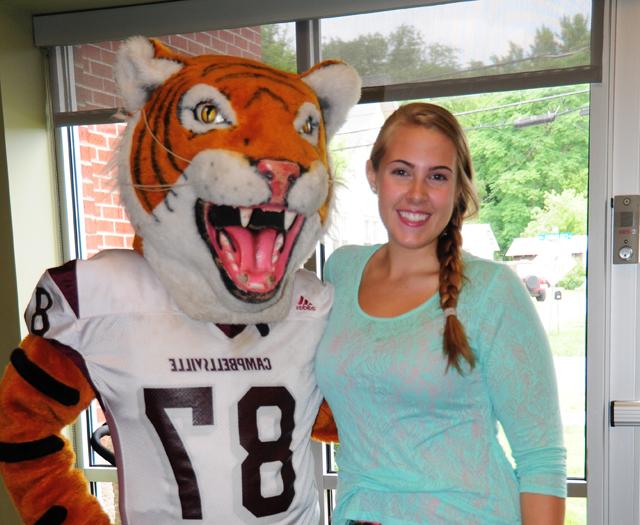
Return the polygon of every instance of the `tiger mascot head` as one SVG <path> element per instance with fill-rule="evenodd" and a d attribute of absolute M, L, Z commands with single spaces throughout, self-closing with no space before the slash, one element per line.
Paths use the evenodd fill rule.
<path fill-rule="evenodd" d="M 328 140 L 342 124 L 349 109 L 359 100 L 360 80 L 354 69 L 340 61 L 326 61 L 297 76 L 249 59 L 222 55 L 184 56 L 176 54 L 157 41 L 135 36 L 120 46 L 115 75 L 130 119 L 118 155 L 118 182 L 124 204 L 137 235 L 136 244 L 180 307 L 193 318 L 221 323 L 265 323 L 283 318 L 289 309 L 291 274 L 310 256 L 326 225 L 333 185 L 327 151 Z"/>

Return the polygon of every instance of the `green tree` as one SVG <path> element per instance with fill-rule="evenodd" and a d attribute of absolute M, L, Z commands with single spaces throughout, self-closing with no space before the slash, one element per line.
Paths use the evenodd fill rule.
<path fill-rule="evenodd" d="M 540 234 L 554 232 L 569 232 L 575 234 L 586 234 L 587 228 L 587 200 L 585 196 L 579 194 L 573 189 L 566 189 L 560 193 L 553 191 L 546 195 L 543 208 L 534 209 L 532 214 L 533 218 L 524 231 L 522 236 L 535 236 Z"/>
<path fill-rule="evenodd" d="M 384 70 L 388 60 L 389 45 L 386 38 L 380 33 L 377 32 L 361 35 L 354 39 L 346 41 L 338 38 L 333 38 L 323 45 L 322 52 L 323 58 L 338 58 L 344 60 L 354 67 L 363 77 L 370 76 Z"/>
<path fill-rule="evenodd" d="M 577 14 L 572 17 L 566 15 L 561 18 L 560 23 L 561 30 L 560 33 L 560 49 L 563 51 L 569 51 L 587 48 L 590 46 L 590 33 L 587 18 L 581 14 Z"/>
<path fill-rule="evenodd" d="M 427 79 L 459 68 L 457 60 L 458 50 L 449 46 L 437 43 L 426 44 L 418 28 L 404 23 L 387 36 L 378 32 L 363 34 L 351 40 L 333 38 L 322 44 L 322 54 L 323 58 L 340 58 L 353 65 L 363 78 L 365 85 L 374 85 Z"/>
<path fill-rule="evenodd" d="M 275 25 L 263 25 L 261 28 L 262 61 L 267 64 L 279 69 L 295 73 L 297 70 L 297 63 L 295 50 L 294 46 L 290 43 L 286 27 Z"/>
<path fill-rule="evenodd" d="M 516 71 L 521 68 L 520 64 L 525 58 L 525 52 L 523 48 L 510 40 L 509 44 L 509 48 L 506 54 L 502 56 L 496 55 L 492 55 L 490 59 L 491 63 L 497 66 L 496 73 L 507 73 Z"/>
<path fill-rule="evenodd" d="M 588 104 L 587 86 L 562 87 L 490 94 L 472 97 L 458 97 L 438 100 L 456 114 L 466 130 L 472 154 L 481 206 L 477 221 L 490 223 L 504 255 L 515 237 L 522 236 L 529 225 L 545 207 L 549 193 L 561 195 L 564 190 L 573 190 L 576 196 L 586 199 L 588 168 L 588 118 L 580 114 L 579 109 Z M 550 113 L 559 115 L 553 121 L 546 124 L 516 129 L 512 124 L 521 118 Z"/>

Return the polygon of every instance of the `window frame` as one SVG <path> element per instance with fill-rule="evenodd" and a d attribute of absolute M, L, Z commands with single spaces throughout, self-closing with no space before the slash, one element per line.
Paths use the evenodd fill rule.
<path fill-rule="evenodd" d="M 51 100 L 57 165 L 60 208 L 62 217 L 63 252 L 65 260 L 82 257 L 85 252 L 84 239 L 84 225 L 80 208 L 82 188 L 77 179 L 79 153 L 76 125 L 109 124 L 123 122 L 115 114 L 115 108 L 84 111 L 72 111 L 76 106 L 74 95 L 73 53 L 70 46 L 48 47 Z M 364 87 L 360 103 L 380 102 L 414 98 L 426 98 L 511 90 L 587 82 L 601 82 L 602 66 L 604 0 L 592 0 L 591 31 L 591 65 L 576 68 L 496 75 L 467 79 L 456 79 Z M 91 483 L 118 481 L 115 467 L 92 466 L 89 457 L 90 426 L 88 413 L 84 413 L 72 427 L 71 435 L 79 467 Z M 297 67 L 299 71 L 304 71 L 321 60 L 321 18 L 295 21 Z M 337 489 L 337 474 L 331 471 L 330 446 L 313 443 L 313 452 L 316 463 L 316 479 L 320 492 L 321 523 L 327 523 L 330 513 L 328 492 Z M 587 479 L 569 479 L 567 481 L 568 497 L 587 498 Z M 316 255 L 316 268 L 322 268 L 325 260 L 321 244 Z"/>

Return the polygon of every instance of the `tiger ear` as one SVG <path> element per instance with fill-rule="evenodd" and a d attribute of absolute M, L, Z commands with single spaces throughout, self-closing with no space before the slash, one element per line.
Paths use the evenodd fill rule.
<path fill-rule="evenodd" d="M 360 77 L 354 68 L 343 62 L 336 60 L 327 60 L 320 63 L 301 75 L 302 80 L 310 86 L 316 94 L 320 103 L 328 141 L 343 124 L 350 108 L 358 102 L 361 92 L 361 81 Z"/>
<path fill-rule="evenodd" d="M 118 49 L 115 70 L 115 78 L 124 102 L 124 108 L 128 113 L 133 113 L 142 107 L 146 101 L 150 93 L 172 75 L 181 69 L 184 65 L 180 56 L 172 52 L 158 41 L 139 36 L 127 39 Z"/>

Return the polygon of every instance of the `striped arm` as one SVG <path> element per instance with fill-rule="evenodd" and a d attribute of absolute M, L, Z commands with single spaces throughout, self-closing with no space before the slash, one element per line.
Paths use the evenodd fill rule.
<path fill-rule="evenodd" d="M 71 445 L 61 434 L 63 427 L 73 422 L 94 397 L 93 389 L 79 368 L 53 342 L 34 336 L 28 336 L 14 352 L 0 384 L 0 472 L 18 510 L 27 525 L 107 525 L 109 521 L 96 499 L 89 492 L 88 483 L 80 471 L 74 468 L 75 458 Z"/>
<path fill-rule="evenodd" d="M 315 420 L 312 430 L 312 439 L 322 442 L 328 443 L 332 442 L 336 443 L 339 442 L 338 431 L 333 416 L 332 412 L 326 400 L 323 400 Z"/>

